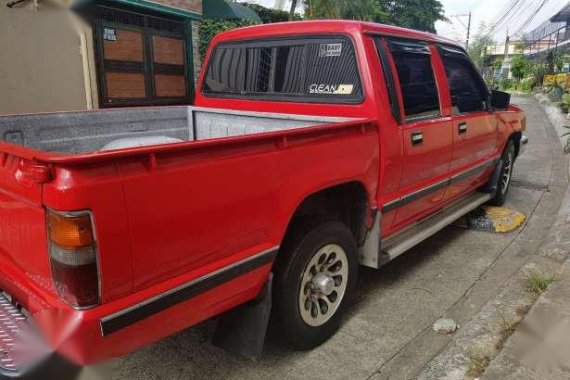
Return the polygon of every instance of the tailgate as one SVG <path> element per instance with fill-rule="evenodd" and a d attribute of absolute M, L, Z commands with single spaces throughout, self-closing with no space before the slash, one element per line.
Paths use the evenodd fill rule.
<path fill-rule="evenodd" d="M 42 187 L 40 173 L 47 174 L 47 168 L 12 154 L 0 152 L 0 289 L 12 294 L 17 300 L 27 306 L 30 297 L 32 297 L 31 287 L 39 287 L 50 290 L 52 289 L 46 238 L 45 217 L 45 210 L 42 205 Z"/>

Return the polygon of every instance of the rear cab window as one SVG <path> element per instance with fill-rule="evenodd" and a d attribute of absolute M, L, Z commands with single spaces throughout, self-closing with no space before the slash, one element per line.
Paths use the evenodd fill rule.
<path fill-rule="evenodd" d="M 363 99 L 363 91 L 353 44 L 349 38 L 344 36 L 312 37 L 301 37 L 229 42 L 219 44 L 214 49 L 209 60 L 202 88 L 203 95 L 209 97 L 221 97 L 243 99 L 303 102 L 344 103 L 361 103 Z"/>

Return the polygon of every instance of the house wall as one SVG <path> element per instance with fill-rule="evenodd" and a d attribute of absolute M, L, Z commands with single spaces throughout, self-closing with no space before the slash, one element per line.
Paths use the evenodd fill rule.
<path fill-rule="evenodd" d="M 7 0 L 0 0 L 0 89 L 0 114 L 43 112 L 84 109 L 96 107 L 97 103 L 96 89 L 91 84 L 97 83 L 91 80 L 94 74 L 94 62 L 88 48 L 92 40 L 89 28 L 82 24 L 74 15 L 67 11 L 46 6 L 35 9 L 32 1 L 13 8 L 6 7 Z"/>
<path fill-rule="evenodd" d="M 192 36 L 193 60 L 194 82 L 196 83 L 200 72 L 202 63 L 199 52 L 199 29 L 200 21 L 192 20 L 191 25 Z M 167 6 L 186 10 L 202 15 L 203 13 L 203 0 L 153 0 L 157 3 Z"/>

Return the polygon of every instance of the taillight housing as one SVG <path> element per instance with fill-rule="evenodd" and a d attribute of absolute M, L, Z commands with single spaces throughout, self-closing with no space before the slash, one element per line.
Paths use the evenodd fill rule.
<path fill-rule="evenodd" d="M 97 247 L 92 217 L 90 211 L 63 212 L 47 210 L 47 228 L 51 271 L 56 290 L 61 299 L 71 306 L 79 309 L 88 308 L 98 305 L 100 301 L 100 291 Z"/>

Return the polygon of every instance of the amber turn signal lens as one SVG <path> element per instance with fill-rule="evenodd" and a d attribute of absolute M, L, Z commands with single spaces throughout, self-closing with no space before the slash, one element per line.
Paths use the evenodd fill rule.
<path fill-rule="evenodd" d="M 64 248 L 77 248 L 92 245 L 94 242 L 90 216 L 88 213 L 80 215 L 73 215 L 71 216 L 58 214 L 48 210 L 47 220 L 49 237 L 50 241 Z"/>

